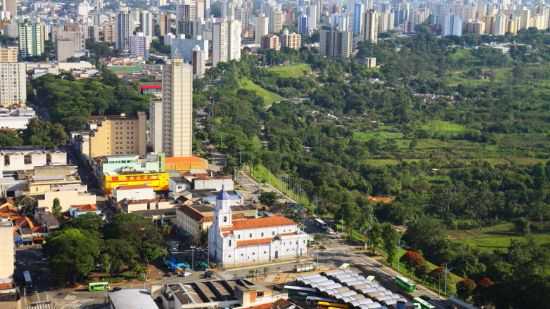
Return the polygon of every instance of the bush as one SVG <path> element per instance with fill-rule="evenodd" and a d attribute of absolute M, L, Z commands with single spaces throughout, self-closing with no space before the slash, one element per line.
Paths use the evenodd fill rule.
<path fill-rule="evenodd" d="M 400 258 L 400 261 L 405 264 L 408 268 L 414 270 L 418 269 L 418 268 L 426 265 L 426 261 L 420 252 L 409 250 Z"/>
<path fill-rule="evenodd" d="M 475 282 L 468 278 L 466 278 L 456 283 L 456 289 L 458 296 L 459 296 L 464 299 L 467 300 L 473 295 L 473 293 L 477 286 Z"/>

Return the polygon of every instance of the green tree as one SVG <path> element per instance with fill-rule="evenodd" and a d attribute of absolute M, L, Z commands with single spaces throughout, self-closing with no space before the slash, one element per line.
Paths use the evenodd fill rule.
<path fill-rule="evenodd" d="M 53 201 L 52 209 L 52 213 L 55 217 L 59 218 L 63 215 L 61 213 L 62 211 L 62 207 L 61 207 L 59 199 L 55 198 Z"/>
<path fill-rule="evenodd" d="M 397 254 L 400 234 L 388 223 L 382 225 L 382 238 L 387 256 L 387 262 L 392 264 Z"/>
<path fill-rule="evenodd" d="M 84 279 L 95 267 L 95 263 L 100 251 L 100 240 L 92 234 L 87 234 L 79 229 L 69 228 L 52 234 L 48 237 L 44 246 L 44 251 L 48 257 L 51 268 L 59 281 L 65 283 L 65 282 L 74 283 Z"/>
<path fill-rule="evenodd" d="M 367 240 L 368 245 L 371 249 L 372 254 L 376 254 L 376 249 L 379 247 L 382 242 L 382 229 L 381 225 L 377 223 L 373 223 L 368 233 Z"/>
<path fill-rule="evenodd" d="M 106 240 L 102 249 L 102 256 L 103 262 L 109 264 L 103 265 L 105 270 L 109 270 L 111 274 L 119 273 L 127 269 L 131 270 L 135 270 L 136 266 L 140 263 L 139 255 L 136 250 L 136 248 L 129 241 L 122 239 L 110 239 Z"/>
<path fill-rule="evenodd" d="M 21 146 L 23 143 L 23 141 L 17 132 L 17 131 L 14 130 L 0 129 L 0 147 L 2 147 Z"/>
<path fill-rule="evenodd" d="M 476 284 L 472 279 L 466 278 L 456 283 L 456 289 L 458 296 L 465 300 L 469 300 L 469 299 L 473 294 L 475 290 L 477 285 Z"/>
<path fill-rule="evenodd" d="M 274 192 L 262 192 L 259 197 L 259 200 L 261 203 L 270 207 L 274 205 L 277 199 L 277 194 Z"/>

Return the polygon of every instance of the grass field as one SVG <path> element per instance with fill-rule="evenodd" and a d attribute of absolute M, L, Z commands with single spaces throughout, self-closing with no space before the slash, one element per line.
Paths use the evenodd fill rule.
<path fill-rule="evenodd" d="M 271 106 L 271 105 L 280 101 L 284 99 L 284 98 L 275 93 L 272 92 L 264 88 L 247 78 L 242 78 L 239 82 L 241 88 L 253 92 L 264 100 L 264 104 L 267 106 Z"/>
<path fill-rule="evenodd" d="M 275 66 L 268 68 L 268 71 L 273 73 L 282 78 L 302 77 L 311 73 L 311 68 L 309 64 L 302 63 L 300 64 L 293 64 L 287 65 Z"/>
<path fill-rule="evenodd" d="M 432 120 L 422 125 L 421 128 L 431 133 L 442 135 L 448 135 L 463 134 L 468 130 L 464 126 L 459 124 L 447 121 L 437 120 Z"/>
<path fill-rule="evenodd" d="M 516 234 L 513 230 L 513 223 L 507 223 L 478 229 L 466 230 L 449 231 L 449 239 L 462 243 L 468 244 L 481 250 L 490 251 L 498 249 L 504 250 L 504 249 L 508 248 L 512 240 L 522 240 L 527 238 L 521 235 Z M 550 245 L 550 233 L 534 233 L 530 235 L 536 243 Z"/>
<path fill-rule="evenodd" d="M 370 131 L 368 132 L 354 132 L 353 135 L 353 139 L 366 142 L 372 139 L 399 139 L 403 138 L 403 134 L 400 132 L 378 131 Z"/>
<path fill-rule="evenodd" d="M 279 190 L 292 199 L 310 209 L 312 209 L 313 205 L 305 194 L 302 194 L 295 192 L 290 188 L 280 179 L 264 166 L 260 164 L 252 166 L 251 167 L 250 171 L 253 178 L 260 182 L 267 183 Z"/>

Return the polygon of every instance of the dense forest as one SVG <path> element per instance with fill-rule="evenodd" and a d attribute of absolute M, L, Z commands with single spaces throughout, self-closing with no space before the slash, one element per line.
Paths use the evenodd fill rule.
<path fill-rule="evenodd" d="M 273 52 L 265 51 L 257 55 L 247 55 L 240 62 L 223 64 L 210 71 L 204 81 L 196 83 L 195 108 L 204 109 L 210 114 L 207 130 L 196 132 L 197 140 L 208 140 L 229 155 L 228 171 L 241 164 L 263 165 L 279 176 L 292 177 L 313 203 L 315 212 L 324 217 L 345 221 L 345 225 L 369 235 L 373 226 L 385 222 L 407 227 L 401 243 L 437 265 L 450 265 L 455 273 L 469 279 L 456 286 L 464 298 L 473 298 L 478 302 L 526 308 L 540 303 L 549 293 L 550 256 L 548 243 L 550 210 L 549 201 L 550 165 L 547 161 L 549 152 L 550 36 L 546 33 L 529 30 L 516 37 L 499 37 L 500 46 L 486 43 L 492 40 L 486 37 L 439 38 L 421 28 L 415 38 L 395 38 L 384 40 L 377 45 L 363 44 L 352 60 L 324 59 L 311 50 Z M 508 227 L 498 236 L 509 241 L 506 246 L 481 248 L 450 237 L 452 231 L 483 229 L 493 226 Z M 392 204 L 376 204 L 368 201 L 368 195 L 394 197 Z M 380 67 L 370 70 L 364 65 L 365 57 L 376 57 Z M 277 68 L 278 63 L 287 66 L 301 69 L 289 72 Z"/>

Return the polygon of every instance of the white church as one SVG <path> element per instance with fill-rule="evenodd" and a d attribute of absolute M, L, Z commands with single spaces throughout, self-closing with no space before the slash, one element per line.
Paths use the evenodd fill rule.
<path fill-rule="evenodd" d="M 209 230 L 208 238 L 209 254 L 212 259 L 224 267 L 251 264 L 272 262 L 281 259 L 291 259 L 307 255 L 307 243 L 309 236 L 298 228 L 295 222 L 283 216 L 274 216 L 250 219 L 232 219 L 231 201 L 229 195 L 222 189 L 217 196 L 214 214 L 213 223 Z"/>

